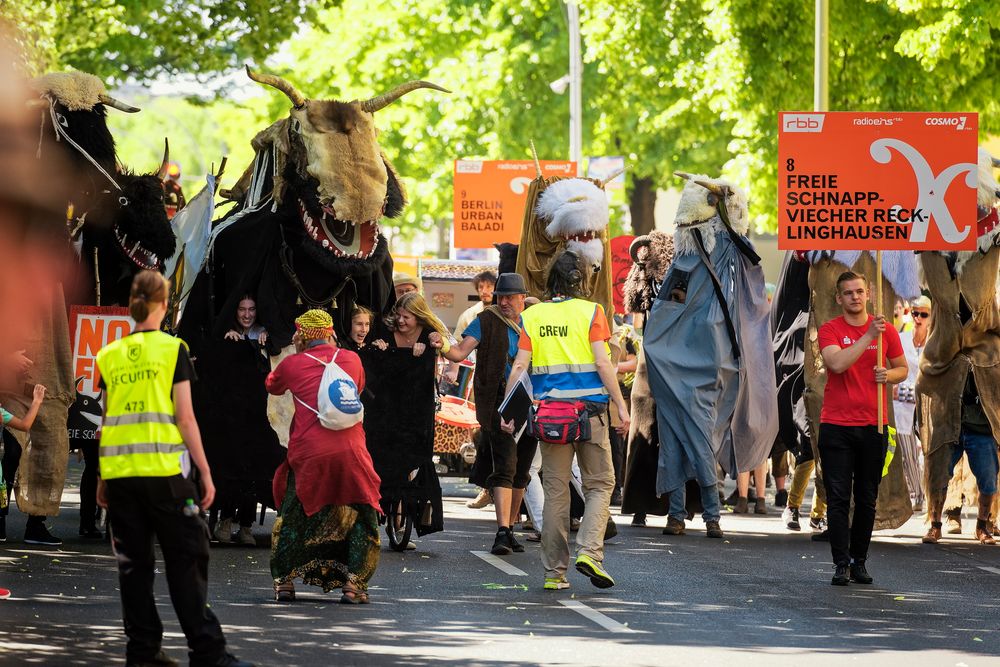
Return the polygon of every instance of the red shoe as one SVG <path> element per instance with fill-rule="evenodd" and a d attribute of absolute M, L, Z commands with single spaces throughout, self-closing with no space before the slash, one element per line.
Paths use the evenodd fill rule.
<path fill-rule="evenodd" d="M 7 589 L 3 588 L 0 588 L 0 600 L 4 599 L 8 599 L 11 595 L 11 591 Z"/>

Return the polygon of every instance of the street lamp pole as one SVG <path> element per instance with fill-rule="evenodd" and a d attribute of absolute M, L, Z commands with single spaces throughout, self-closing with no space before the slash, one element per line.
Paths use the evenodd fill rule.
<path fill-rule="evenodd" d="M 815 45 L 814 68 L 814 112 L 824 112 L 829 110 L 828 72 L 829 54 L 829 0 L 815 0 Z"/>
<path fill-rule="evenodd" d="M 579 8 L 575 0 L 566 0 L 567 10 L 569 41 L 569 81 L 570 123 L 570 159 L 576 163 L 578 176 L 582 165 L 582 84 L 583 66 L 581 50 Z"/>

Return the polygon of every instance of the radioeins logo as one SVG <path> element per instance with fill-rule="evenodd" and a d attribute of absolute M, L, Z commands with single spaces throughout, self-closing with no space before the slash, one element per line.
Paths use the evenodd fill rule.
<path fill-rule="evenodd" d="M 825 117 L 824 114 L 784 114 L 782 122 L 782 129 L 786 132 L 812 132 L 817 133 L 822 132 L 823 125 Z"/>
<path fill-rule="evenodd" d="M 964 130 L 966 126 L 966 116 L 959 116 L 957 117 L 928 117 L 925 121 L 925 125 L 930 126 L 950 126 L 955 127 L 956 130 Z"/>

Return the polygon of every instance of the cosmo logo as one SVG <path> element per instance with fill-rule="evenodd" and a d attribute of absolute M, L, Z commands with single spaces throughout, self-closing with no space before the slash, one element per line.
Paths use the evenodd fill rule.
<path fill-rule="evenodd" d="M 964 130 L 966 125 L 966 116 L 962 116 L 958 117 L 930 117 L 925 120 L 925 125 L 930 126 L 953 126 L 957 130 Z"/>

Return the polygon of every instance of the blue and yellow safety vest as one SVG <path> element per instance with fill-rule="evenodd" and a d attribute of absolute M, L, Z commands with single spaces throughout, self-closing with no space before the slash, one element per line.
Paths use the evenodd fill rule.
<path fill-rule="evenodd" d="M 531 380 L 535 399 L 576 400 L 608 403 L 608 394 L 598 373 L 590 338 L 590 328 L 599 311 L 598 304 L 581 299 L 564 299 L 535 305 L 522 313 L 523 327 L 531 342 L 532 353 Z"/>
<path fill-rule="evenodd" d="M 106 415 L 102 426 L 99 451 L 101 476 L 105 479 L 129 477 L 163 477 L 182 474 L 182 459 L 187 450 L 176 422 L 172 390 L 179 349 L 184 341 L 159 331 L 149 331 L 129 335 L 102 348 L 97 355 L 97 363 L 106 388 Z"/>

